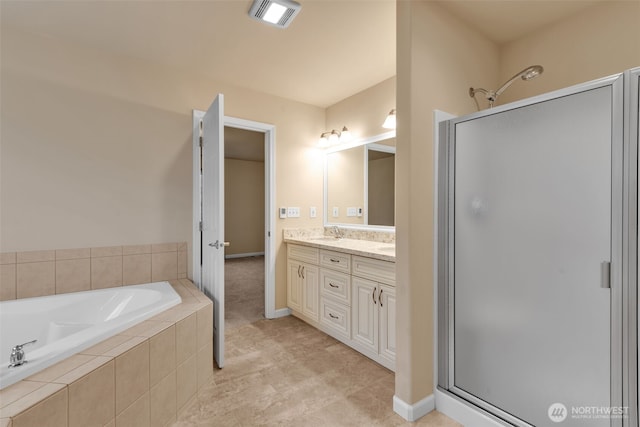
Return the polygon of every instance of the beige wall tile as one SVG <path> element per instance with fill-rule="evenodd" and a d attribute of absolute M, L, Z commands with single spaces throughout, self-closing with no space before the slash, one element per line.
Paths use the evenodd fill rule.
<path fill-rule="evenodd" d="M 27 378 L 28 381 L 48 382 L 52 382 L 56 379 L 66 374 L 76 368 L 92 360 L 95 356 L 88 355 L 76 354 L 37 373 Z"/>
<path fill-rule="evenodd" d="M 21 252 L 17 252 L 17 263 L 43 262 L 46 261 L 55 261 L 55 250 L 49 250 L 47 251 L 37 251 Z"/>
<path fill-rule="evenodd" d="M 178 274 L 182 273 L 186 274 L 187 270 L 187 251 L 178 251 L 178 258 L 177 263 L 178 261 L 177 268 Z"/>
<path fill-rule="evenodd" d="M 122 246 L 122 251 L 123 255 L 147 254 L 151 254 L 151 245 L 131 245 L 127 246 Z"/>
<path fill-rule="evenodd" d="M 68 415 L 67 409 L 68 401 L 67 389 L 66 388 L 59 391 L 48 398 L 16 416 L 13 420 L 13 427 L 40 427 L 45 425 L 48 427 L 67 427 Z"/>
<path fill-rule="evenodd" d="M 57 260 L 55 269 L 56 281 L 56 294 L 66 293 L 71 292 L 86 291 L 91 289 L 91 261 L 88 257 L 83 259 L 77 259 Z"/>
<path fill-rule="evenodd" d="M 44 384 L 36 382 L 28 381 L 20 381 L 0 390 L 0 408 L 4 407 L 10 404 L 31 393 L 44 385 Z"/>
<path fill-rule="evenodd" d="M 83 427 L 97 425 L 103 425 L 115 418 L 115 364 L 113 360 L 108 363 L 68 386 L 69 394 L 69 427 Z"/>
<path fill-rule="evenodd" d="M 150 338 L 149 342 L 150 384 L 152 387 L 172 371 L 176 369 L 176 326 L 171 326 L 158 334 Z"/>
<path fill-rule="evenodd" d="M 106 424 L 102 427 L 116 427 L 115 420 L 116 419 L 113 419 L 111 420 Z"/>
<path fill-rule="evenodd" d="M 119 334 L 111 337 L 85 350 L 81 351 L 82 354 L 95 355 L 102 355 L 116 347 L 131 339 L 131 337 L 122 335 Z"/>
<path fill-rule="evenodd" d="M 91 257 L 101 257 L 114 256 L 118 256 L 123 254 L 123 250 L 122 246 L 115 246 L 111 247 L 105 247 L 91 248 Z"/>
<path fill-rule="evenodd" d="M 122 332 L 121 335 L 128 335 L 134 337 L 144 337 L 149 338 L 154 336 L 164 330 L 174 325 L 174 322 L 158 321 L 147 320 L 140 323 Z"/>
<path fill-rule="evenodd" d="M 91 248 L 80 248 L 78 249 L 70 249 L 56 250 L 55 253 L 56 260 L 65 260 L 74 259 L 91 258 Z"/>
<path fill-rule="evenodd" d="M 144 342 L 148 340 L 146 337 L 133 336 L 135 337 L 128 337 L 129 339 L 123 343 L 111 349 L 104 353 L 105 356 L 117 357 L 129 350 Z"/>
<path fill-rule="evenodd" d="M 177 411 L 176 406 L 176 371 L 174 370 L 157 384 L 150 389 L 150 403 L 151 425 L 154 426 L 163 426 L 176 416 Z"/>
<path fill-rule="evenodd" d="M 123 255 L 123 284 L 127 285 L 149 283 L 151 282 L 151 254 L 140 254 L 136 255 Z"/>
<path fill-rule="evenodd" d="M 176 363 L 180 364 L 195 354 L 197 349 L 196 328 L 196 313 L 195 313 L 176 323 Z"/>
<path fill-rule="evenodd" d="M 16 299 L 16 264 L 7 264 L 5 265 L 0 265 L 0 301 Z"/>
<path fill-rule="evenodd" d="M 176 399 L 178 412 L 182 409 L 197 392 L 197 376 L 196 355 L 194 354 L 186 361 L 179 365 L 176 371 L 177 379 L 177 388 Z"/>
<path fill-rule="evenodd" d="M 17 291 L 17 298 L 24 298 L 55 294 L 55 261 L 48 261 L 46 262 L 35 262 L 31 263 L 17 264 L 17 273 L 16 277 Z"/>
<path fill-rule="evenodd" d="M 0 418 L 0 427 L 12 427 L 12 420 L 9 418 Z"/>
<path fill-rule="evenodd" d="M 122 256 L 109 256 L 105 257 L 99 257 L 91 258 L 91 289 L 99 289 L 120 286 L 122 286 Z"/>
<path fill-rule="evenodd" d="M 21 413 L 65 388 L 63 384 L 42 383 L 27 381 L 22 381 L 22 383 L 31 383 L 36 385 L 35 389 L 29 393 L 8 404 L 2 401 L 3 406 L 0 410 L 0 418 L 12 417 Z"/>
<path fill-rule="evenodd" d="M 164 252 L 160 253 L 152 253 L 152 282 L 168 280 L 173 280 L 177 278 L 177 252 Z"/>
<path fill-rule="evenodd" d="M 55 379 L 51 382 L 62 384 L 71 384 L 81 379 L 86 375 L 107 364 L 113 361 L 113 357 L 97 356 L 93 356 L 89 361 L 71 370 L 63 375 Z"/>
<path fill-rule="evenodd" d="M 198 350 L 209 341 L 211 341 L 213 336 L 213 304 L 209 304 L 197 311 L 197 348 Z"/>
<path fill-rule="evenodd" d="M 152 247 L 152 253 L 169 252 L 174 252 L 178 250 L 178 244 L 176 243 L 163 243 L 161 244 L 153 244 Z"/>
<path fill-rule="evenodd" d="M 149 379 L 149 341 L 145 341 L 116 358 L 115 363 L 116 407 L 116 415 L 121 413 L 148 391 L 150 386 Z"/>
<path fill-rule="evenodd" d="M 0 253 L 0 265 L 16 263 L 16 252 L 2 252 L 4 253 Z"/>
<path fill-rule="evenodd" d="M 150 427 L 150 404 L 149 393 L 147 392 L 122 412 L 116 417 L 116 427 Z"/>
<path fill-rule="evenodd" d="M 197 352 L 197 357 L 196 361 L 197 367 L 197 371 L 198 389 L 205 385 L 209 383 L 213 374 L 213 366 L 214 362 L 213 357 L 213 340 L 211 340 Z"/>

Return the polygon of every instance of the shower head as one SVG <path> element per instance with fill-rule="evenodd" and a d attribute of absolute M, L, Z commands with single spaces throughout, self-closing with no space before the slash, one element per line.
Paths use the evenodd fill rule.
<path fill-rule="evenodd" d="M 520 77 L 524 82 L 530 80 L 538 76 L 543 73 L 544 69 L 541 65 L 534 65 L 526 68 L 517 73 L 506 82 L 496 91 L 481 89 L 483 88 L 470 88 L 469 93 L 470 97 L 475 98 L 475 93 L 483 93 L 489 102 L 489 107 L 492 108 L 498 97 L 514 82 Z"/>

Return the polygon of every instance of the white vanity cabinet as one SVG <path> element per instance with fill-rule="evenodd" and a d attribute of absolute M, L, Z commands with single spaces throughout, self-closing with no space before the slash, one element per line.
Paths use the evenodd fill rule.
<path fill-rule="evenodd" d="M 287 263 L 288 267 L 287 282 L 287 301 L 288 307 L 313 323 L 318 322 L 319 312 L 319 269 L 317 265 L 319 257 L 319 249 L 295 245 L 288 245 L 288 259 Z"/>
<path fill-rule="evenodd" d="M 390 369 L 395 371 L 395 263 L 332 250 L 323 249 L 288 243 L 287 303 L 295 316 L 316 327 Z"/>
<path fill-rule="evenodd" d="M 395 264 L 390 262 L 353 256 L 352 287 L 353 300 L 352 307 L 352 338 L 355 348 L 390 369 L 395 370 L 396 339 L 395 332 L 396 323 Z"/>

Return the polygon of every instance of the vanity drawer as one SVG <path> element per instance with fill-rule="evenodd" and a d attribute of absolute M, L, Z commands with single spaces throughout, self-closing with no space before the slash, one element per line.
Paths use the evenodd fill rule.
<path fill-rule="evenodd" d="M 352 256 L 352 275 L 361 277 L 395 286 L 395 263 L 393 262 L 385 261 L 369 258 L 357 256 Z"/>
<path fill-rule="evenodd" d="M 321 298 L 320 319 L 320 323 L 335 333 L 349 340 L 351 336 L 351 312 L 350 308 L 338 303 L 332 301 L 325 298 Z"/>
<path fill-rule="evenodd" d="M 320 279 L 321 295 L 324 297 L 330 297 L 340 302 L 350 306 L 351 302 L 351 292 L 350 275 L 325 269 L 320 269 Z"/>
<path fill-rule="evenodd" d="M 299 245 L 291 244 L 287 244 L 287 254 L 288 258 L 296 259 L 297 260 L 306 262 L 317 265 L 319 260 L 319 249 L 311 247 Z"/>
<path fill-rule="evenodd" d="M 320 264 L 321 266 L 348 273 L 352 272 L 351 271 L 351 255 L 339 252 L 324 250 L 320 250 Z"/>

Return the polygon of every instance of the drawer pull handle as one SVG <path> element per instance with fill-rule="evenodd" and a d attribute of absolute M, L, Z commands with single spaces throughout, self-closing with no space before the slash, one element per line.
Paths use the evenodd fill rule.
<path fill-rule="evenodd" d="M 339 319 L 339 317 L 337 316 L 335 316 L 331 313 L 329 313 L 329 316 L 334 319 Z"/>
<path fill-rule="evenodd" d="M 382 306 L 383 308 L 383 304 L 381 298 L 383 291 L 383 289 L 381 288 L 378 296 L 378 300 L 381 308 Z"/>
<path fill-rule="evenodd" d="M 373 302 L 377 305 L 376 298 L 375 293 L 376 295 L 377 287 L 374 287 L 372 295 Z"/>
<path fill-rule="evenodd" d="M 301 277 L 301 275 L 300 271 L 302 266 L 300 264 L 298 267 L 298 277 Z"/>
<path fill-rule="evenodd" d="M 329 285 L 330 287 L 335 288 L 339 288 L 339 286 L 335 285 L 334 284 L 330 282 Z"/>
<path fill-rule="evenodd" d="M 338 263 L 341 261 L 338 259 L 330 258 L 330 261 L 334 263 Z"/>
<path fill-rule="evenodd" d="M 305 276 L 305 266 L 302 266 L 301 272 L 301 276 L 304 280 Z"/>

